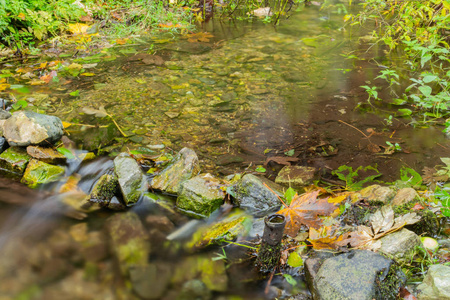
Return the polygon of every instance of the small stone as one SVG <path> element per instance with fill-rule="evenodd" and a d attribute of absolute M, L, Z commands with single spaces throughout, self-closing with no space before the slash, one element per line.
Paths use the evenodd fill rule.
<path fill-rule="evenodd" d="M 413 232 L 407 229 L 403 228 L 402 230 L 392 233 L 380 239 L 381 243 L 382 243 L 381 248 L 378 249 L 378 252 L 382 253 L 391 257 L 398 261 L 407 261 L 414 252 L 414 250 L 417 246 L 421 246 L 421 242 L 419 237 Z"/>
<path fill-rule="evenodd" d="M 35 160 L 37 159 L 32 159 L 28 164 L 23 176 L 21 182 L 26 184 L 33 189 L 42 184 L 58 181 L 64 175 L 65 171 L 63 167 L 51 165 L 41 161 Z"/>
<path fill-rule="evenodd" d="M 207 173 L 195 177 L 182 183 L 178 198 L 177 199 L 177 207 L 183 212 L 191 216 L 199 218 L 204 218 L 209 216 L 214 211 L 222 205 L 225 197 L 225 192 L 220 188 L 224 185 L 218 179 L 214 178 L 211 174 Z"/>
<path fill-rule="evenodd" d="M 136 204 L 148 187 L 147 181 L 141 169 L 136 160 L 131 157 L 126 153 L 120 153 L 114 160 L 114 171 L 118 179 L 119 183 L 120 189 L 122 193 L 124 201 L 127 206 L 131 206 Z"/>
<path fill-rule="evenodd" d="M 284 166 L 281 170 L 275 180 L 276 183 L 295 188 L 300 188 L 311 184 L 314 178 L 315 172 L 316 174 L 316 169 L 312 167 L 298 166 Z"/>
<path fill-rule="evenodd" d="M 415 200 L 419 198 L 419 196 L 417 192 L 412 188 L 403 188 L 399 190 L 398 189 L 397 193 L 391 203 L 394 206 L 399 206 L 410 202 Z"/>
<path fill-rule="evenodd" d="M 394 190 L 389 187 L 383 187 L 379 185 L 371 185 L 352 195 L 352 202 L 355 202 L 363 199 L 368 201 L 387 203 L 392 199 L 393 199 L 396 193 Z"/>
<path fill-rule="evenodd" d="M 418 297 L 419 300 L 450 300 L 450 266 L 440 265 L 432 265 L 428 270 L 423 282 L 416 287 L 419 292 Z"/>
<path fill-rule="evenodd" d="M 170 283 L 171 270 L 169 266 L 165 264 L 161 263 L 153 263 L 148 265 L 142 266 L 138 266 L 130 268 L 130 279 L 133 289 L 138 295 L 144 299 L 157 299 L 161 298 L 166 290 Z"/>
<path fill-rule="evenodd" d="M 4 124 L 4 136 L 11 146 L 46 145 L 51 145 L 60 140 L 63 134 L 63 126 L 61 121 L 58 117 L 40 114 L 30 111 L 20 111 L 14 113 L 12 117 L 8 118 Z"/>
<path fill-rule="evenodd" d="M 243 176 L 241 180 L 233 187 L 235 201 L 237 205 L 247 212 L 257 217 L 261 217 L 277 210 L 281 205 L 281 203 L 277 196 L 284 197 L 282 192 L 283 188 L 277 184 L 270 181 L 265 178 L 256 176 L 251 174 L 248 174 Z M 263 184 L 267 184 L 270 188 L 267 187 Z"/>
<path fill-rule="evenodd" d="M 0 120 L 5 120 L 11 117 L 12 116 L 11 113 L 2 109 L 0 109 Z"/>
<path fill-rule="evenodd" d="M 181 184 L 185 181 L 197 175 L 200 171 L 199 163 L 198 158 L 194 150 L 187 148 L 183 148 L 172 161 L 169 166 L 165 168 L 162 172 L 154 177 L 151 184 L 152 188 L 164 191 L 171 194 L 178 194 L 181 188 Z"/>
<path fill-rule="evenodd" d="M 8 145 L 6 140 L 5 138 L 0 136 L 0 154 L 7 149 Z"/>
<path fill-rule="evenodd" d="M 31 145 L 27 147 L 27 153 L 34 158 L 43 162 L 53 164 L 64 164 L 67 160 L 67 158 L 63 155 L 57 151 L 52 148 L 47 148 L 39 146 L 31 146 Z"/>
<path fill-rule="evenodd" d="M 31 158 L 26 152 L 23 148 L 15 147 L 11 147 L 6 150 L 0 154 L 0 169 L 11 173 L 15 175 L 19 175 L 21 176 L 24 172 L 27 165 Z"/>

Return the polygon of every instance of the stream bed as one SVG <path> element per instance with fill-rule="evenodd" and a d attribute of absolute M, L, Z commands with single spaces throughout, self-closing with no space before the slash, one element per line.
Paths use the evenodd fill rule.
<path fill-rule="evenodd" d="M 23 74 L 15 78 L 15 88 L 0 94 L 5 99 L 10 92 L 17 100 L 25 100 L 34 110 L 59 117 L 64 123 L 67 137 L 85 152 L 95 152 L 100 155 L 93 161 L 69 163 L 65 176 L 78 175 L 78 188 L 87 195 L 100 176 L 112 168 L 112 157 L 122 152 L 133 151 L 155 157 L 164 153 L 162 163 L 184 147 L 193 148 L 198 155 L 202 171 L 222 177 L 240 172 L 261 173 L 273 181 L 281 168 L 289 163 L 315 167 L 323 178 L 332 180 L 331 171 L 341 166 L 376 166 L 384 181 L 396 181 L 402 165 L 419 171 L 440 163 L 439 158 L 448 156 L 450 143 L 439 127 L 415 128 L 409 125 L 410 119 L 396 118 L 389 120 L 390 106 L 368 104 L 366 94 L 360 86 L 374 80 L 382 62 L 390 57 L 382 46 L 371 44 L 364 30 L 343 28 L 343 15 L 309 5 L 276 26 L 260 23 L 210 21 L 197 33 L 174 39 L 164 36 L 139 38 L 140 43 L 119 45 L 105 49 L 91 56 L 71 58 L 49 84 L 31 84 L 24 74 L 51 74 L 51 69 L 39 68 L 41 61 L 19 70 L 13 63 L 2 64 L 3 74 Z M 263 299 L 308 293 L 302 277 L 294 288 L 281 278 L 275 278 L 271 285 L 275 287 L 265 294 L 267 278 L 259 278 L 244 253 L 245 247 L 227 246 L 226 260 L 237 261 L 225 269 L 221 247 L 193 254 L 182 248 L 183 238 L 188 238 L 193 229 L 173 240 L 166 240 L 168 236 L 193 220 L 175 211 L 165 216 L 151 205 L 142 202 L 130 209 L 141 220 L 149 241 L 151 268 L 130 273 L 132 283 L 122 278 L 123 272 L 111 258 L 111 246 L 107 239 L 115 229 L 108 221 L 113 213 L 102 209 L 82 218 L 59 202 L 61 183 L 46 185 L 41 189 L 29 190 L 8 179 L 0 180 L 0 299 L 191 299 L 192 292 L 201 299 Z M 48 65 L 63 58 L 48 56 Z M 356 54 L 361 60 L 347 59 L 349 53 Z M 139 278 L 151 281 L 151 291 Z M 395 152 L 386 142 L 401 146 Z M 159 195 L 167 202 L 174 201 L 169 196 Z M 214 214 L 208 222 L 220 217 Z"/>

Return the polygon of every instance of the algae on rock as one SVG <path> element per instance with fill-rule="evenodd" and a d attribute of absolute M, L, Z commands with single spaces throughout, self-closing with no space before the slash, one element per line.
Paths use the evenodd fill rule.
<path fill-rule="evenodd" d="M 182 183 L 180 192 L 177 201 L 177 207 L 183 212 L 191 216 L 203 218 L 207 217 L 222 204 L 226 193 L 220 187 L 224 185 L 220 181 L 209 174 L 205 174 L 199 175 Z"/>
<path fill-rule="evenodd" d="M 5 171 L 11 175 L 20 176 L 24 173 L 25 169 L 31 158 L 23 148 L 17 147 L 10 147 L 0 154 L 0 171 Z"/>
<path fill-rule="evenodd" d="M 129 154 L 125 153 L 120 153 L 114 160 L 114 169 L 115 173 L 118 178 L 119 185 L 123 196 L 124 201 L 127 206 L 131 206 L 136 204 L 148 187 L 148 183 L 141 169 L 136 160 L 132 158 Z"/>
<path fill-rule="evenodd" d="M 35 159 L 32 159 L 28 164 L 24 174 L 20 182 L 27 184 L 29 187 L 34 188 L 42 184 L 56 181 L 60 179 L 64 175 L 65 171 L 63 167 L 52 165 L 46 163 Z"/>
<path fill-rule="evenodd" d="M 154 177 L 151 184 L 152 188 L 164 191 L 168 193 L 174 194 L 178 194 L 181 188 L 181 184 L 185 181 L 195 176 L 200 172 L 200 168 L 198 158 L 194 150 L 187 148 L 183 148 L 174 158 L 169 166 L 162 171 L 161 173 Z"/>

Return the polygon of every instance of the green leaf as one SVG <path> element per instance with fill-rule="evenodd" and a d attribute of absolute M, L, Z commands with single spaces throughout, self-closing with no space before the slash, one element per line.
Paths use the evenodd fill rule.
<path fill-rule="evenodd" d="M 421 66 L 423 67 L 425 63 L 429 61 L 432 57 L 432 55 L 431 54 L 427 54 L 421 57 Z"/>
<path fill-rule="evenodd" d="M 421 86 L 418 88 L 419 90 L 424 96 L 428 97 L 430 96 L 432 92 L 432 88 L 428 86 Z"/>
<path fill-rule="evenodd" d="M 292 149 L 286 152 L 283 153 L 287 156 L 293 156 L 295 152 L 295 151 L 296 150 Z"/>
<path fill-rule="evenodd" d="M 291 275 L 287 274 L 283 274 L 283 276 L 289 284 L 293 286 L 297 285 L 297 282 Z"/>
<path fill-rule="evenodd" d="M 75 90 L 77 91 L 74 91 L 68 94 L 71 96 L 74 96 L 75 97 L 79 96 L 80 91 L 79 90 Z"/>
<path fill-rule="evenodd" d="M 68 159 L 74 159 L 75 157 L 72 152 L 68 149 L 64 147 L 61 147 L 57 148 L 57 151 L 63 155 Z"/>
<path fill-rule="evenodd" d="M 28 102 L 24 100 L 19 100 L 12 105 L 12 109 L 17 110 L 26 108 L 28 106 Z"/>
<path fill-rule="evenodd" d="M 435 81 L 439 78 L 435 75 L 426 75 L 425 77 L 424 75 L 423 82 L 425 83 L 429 83 L 433 81 Z"/>
<path fill-rule="evenodd" d="M 287 189 L 284 195 L 285 198 L 288 203 L 289 204 L 290 204 L 292 200 L 297 193 L 294 189 L 290 187 L 290 188 Z"/>
<path fill-rule="evenodd" d="M 289 256 L 287 262 L 289 266 L 296 268 L 294 267 L 299 267 L 303 265 L 303 261 L 300 255 L 296 252 L 291 252 Z"/>
<path fill-rule="evenodd" d="M 259 166 L 254 170 L 257 172 L 263 173 L 267 171 L 266 170 L 263 166 Z"/>
<path fill-rule="evenodd" d="M 398 111 L 396 115 L 399 116 L 410 116 L 412 114 L 412 110 L 404 108 L 405 109 L 398 109 Z"/>

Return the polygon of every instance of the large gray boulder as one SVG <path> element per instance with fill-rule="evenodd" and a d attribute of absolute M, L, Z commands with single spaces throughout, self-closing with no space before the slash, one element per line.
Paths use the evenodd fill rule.
<path fill-rule="evenodd" d="M 428 270 L 423 282 L 417 288 L 419 292 L 418 297 L 419 300 L 450 300 L 450 267 L 443 265 L 432 265 Z"/>
<path fill-rule="evenodd" d="M 60 140 L 63 134 L 63 125 L 61 121 L 58 117 L 41 114 L 30 111 L 20 111 L 14 113 L 11 117 L 6 120 L 3 127 L 3 135 L 11 146 L 45 145 L 51 145 Z"/>
<path fill-rule="evenodd" d="M 282 187 L 262 177 L 258 177 L 251 174 L 246 174 L 233 188 L 235 201 L 238 206 L 253 216 L 260 217 L 276 211 L 281 205 L 281 203 L 277 196 L 283 196 Z"/>
<path fill-rule="evenodd" d="M 151 185 L 152 188 L 164 191 L 171 194 L 178 194 L 181 188 L 181 184 L 185 181 L 195 176 L 200 173 L 199 161 L 195 151 L 189 148 L 184 148 L 180 150 L 180 151 L 172 161 L 170 165 L 166 168 L 159 174 L 153 178 Z"/>
<path fill-rule="evenodd" d="M 123 196 L 124 202 L 127 206 L 131 206 L 137 203 L 137 202 L 141 197 L 144 192 L 148 189 L 148 184 L 143 172 L 138 164 L 129 154 L 125 153 L 120 153 L 114 160 L 114 171 L 118 179 L 119 185 Z"/>
<path fill-rule="evenodd" d="M 310 287 L 314 299 L 329 300 L 343 299 L 354 300 L 370 300 L 374 299 L 381 300 L 390 299 L 396 296 L 399 287 L 404 282 L 404 278 L 400 277 L 395 274 L 391 273 L 394 269 L 392 267 L 393 261 L 373 252 L 361 250 L 354 250 L 347 253 L 325 259 L 315 274 L 307 274 L 311 278 Z M 393 280 L 395 282 L 387 282 Z"/>
<path fill-rule="evenodd" d="M 226 193 L 220 187 L 224 185 L 210 174 L 206 174 L 202 174 L 195 177 L 182 183 L 181 190 L 177 199 L 177 207 L 183 212 L 194 217 L 203 218 L 207 217 L 214 211 L 222 205 Z"/>

